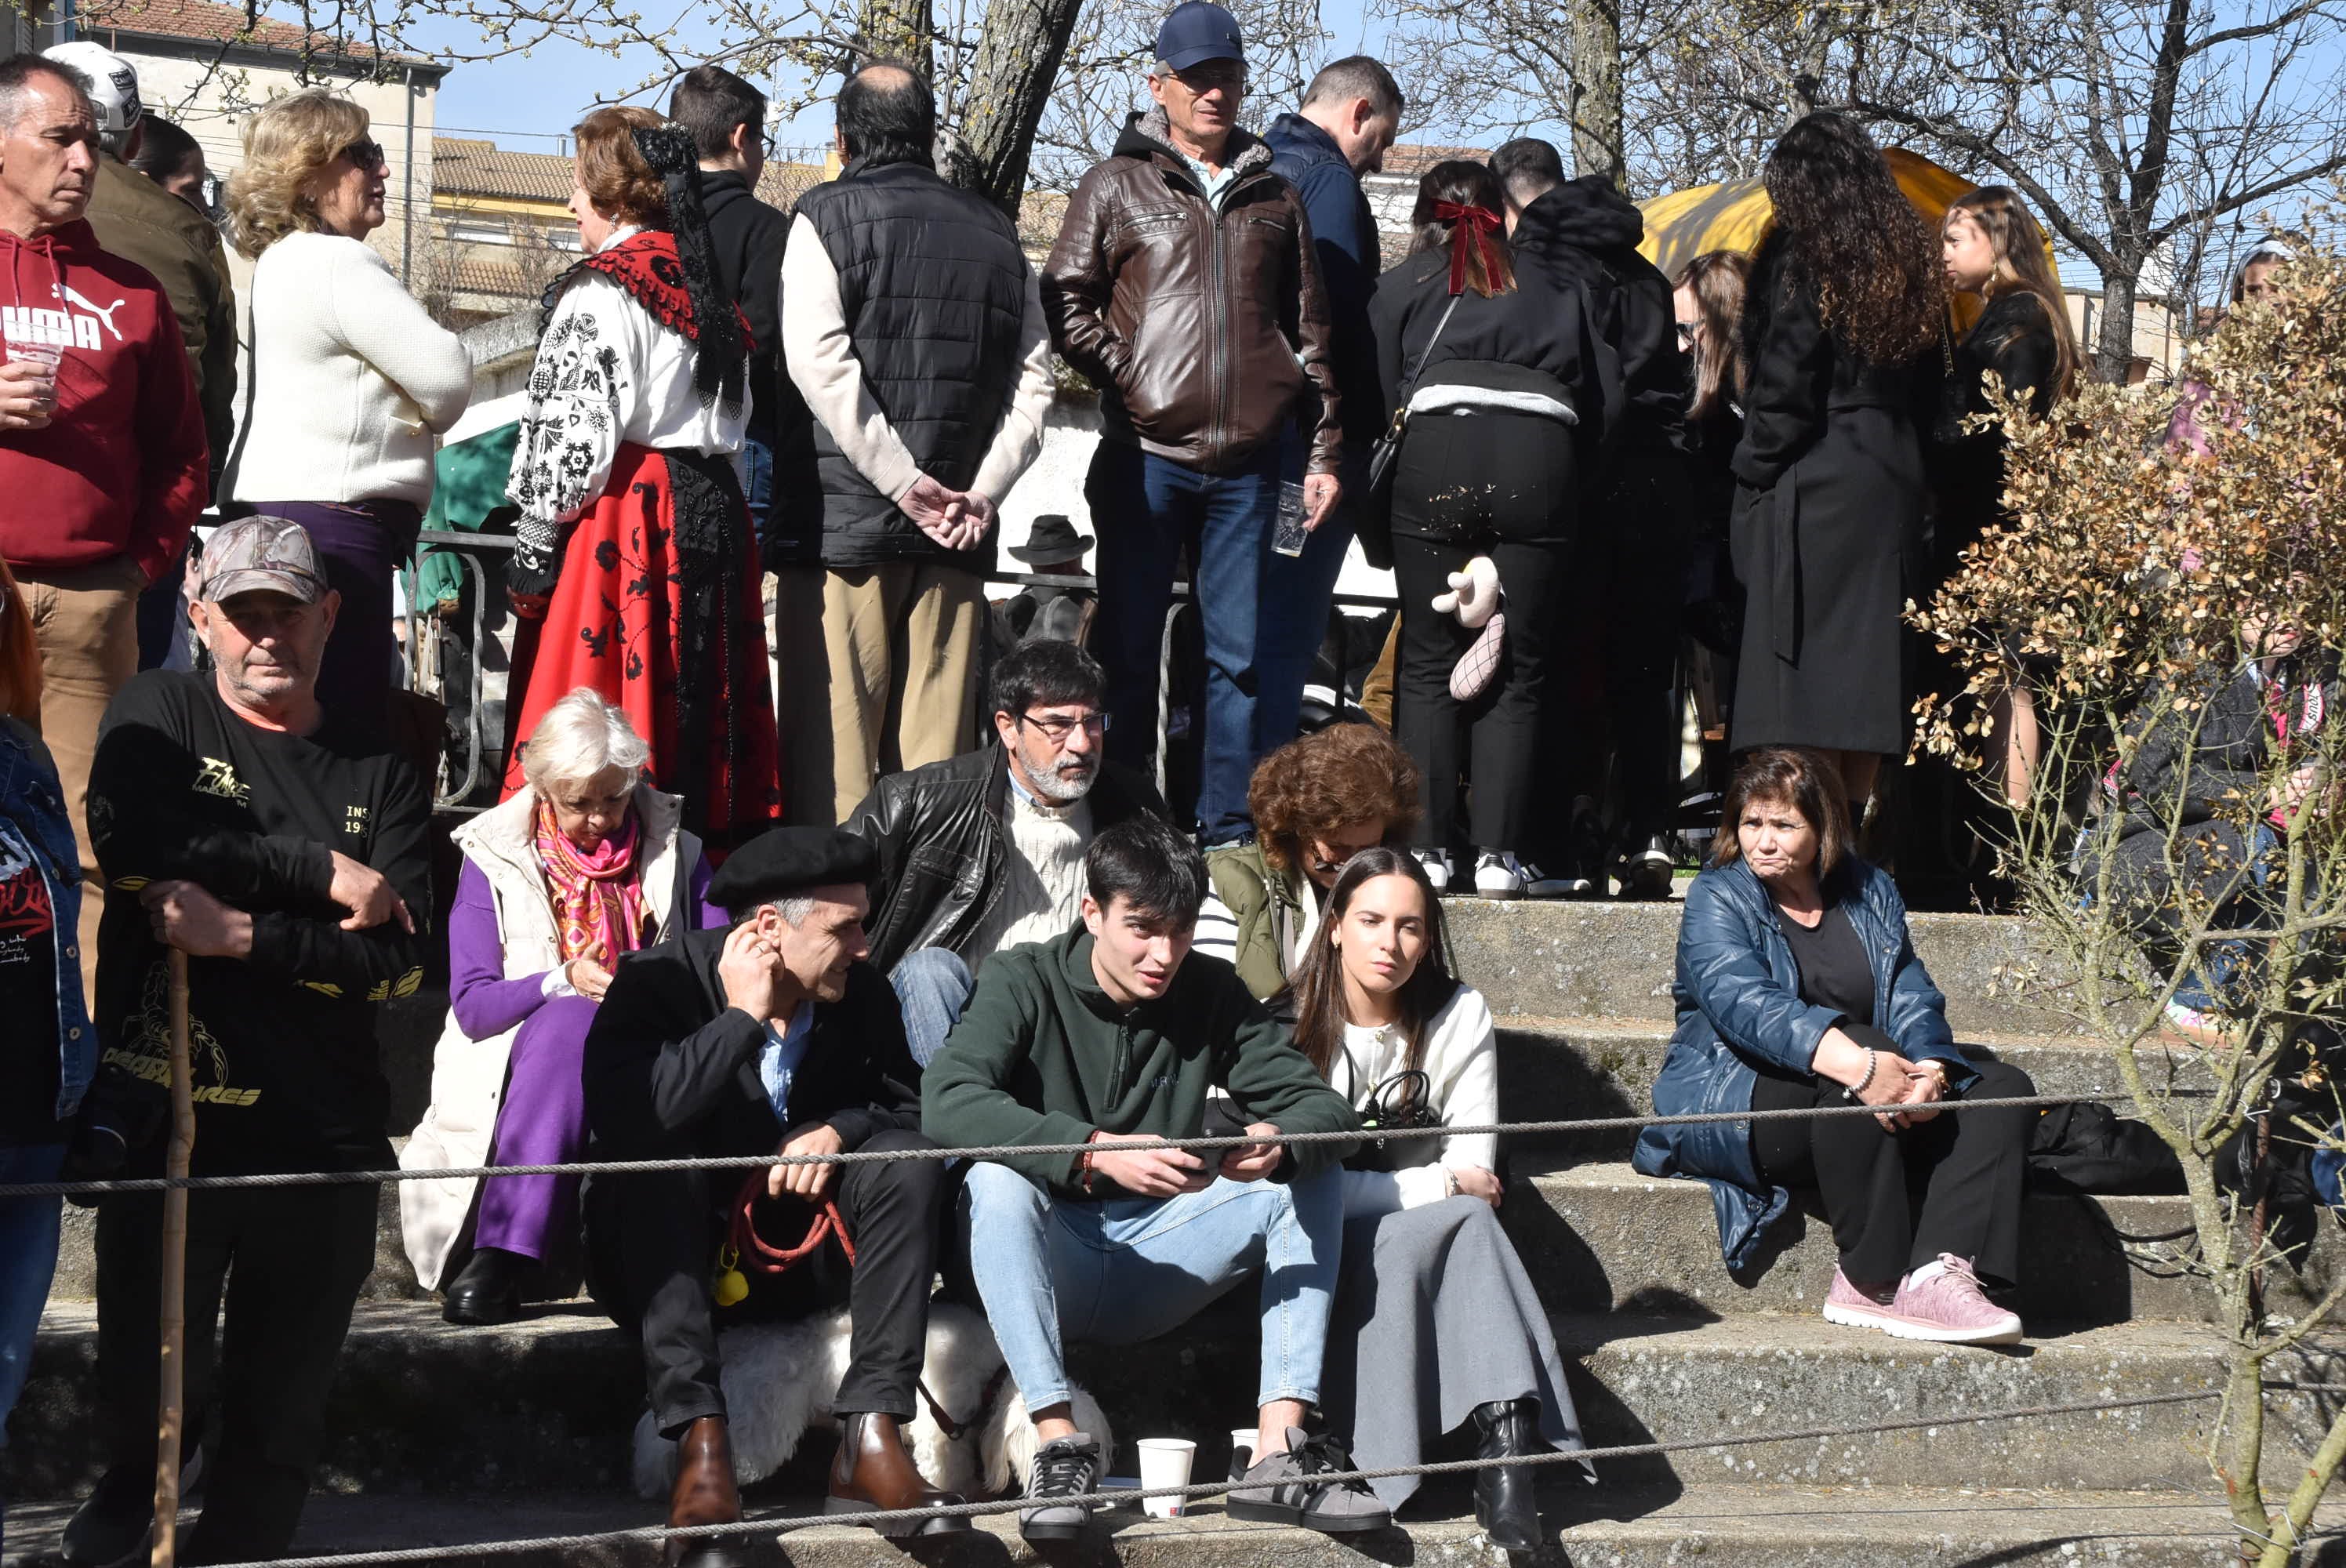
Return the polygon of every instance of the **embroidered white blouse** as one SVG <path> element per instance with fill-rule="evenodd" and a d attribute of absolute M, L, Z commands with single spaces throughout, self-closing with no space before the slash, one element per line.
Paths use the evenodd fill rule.
<path fill-rule="evenodd" d="M 663 326 L 617 282 L 598 273 L 582 271 L 572 278 L 556 301 L 532 368 L 506 494 L 520 510 L 517 554 L 524 565 L 550 568 L 559 553 L 562 527 L 587 510 L 603 494 L 620 444 L 627 442 L 656 449 L 739 454 L 749 410 L 747 382 L 740 406 L 728 409 L 719 399 L 704 402 L 693 384 L 694 346 L 678 332 Z M 604 249 L 641 230 L 634 226 L 615 230 Z"/>
<path fill-rule="evenodd" d="M 1495 1024 L 1484 998 L 1474 988 L 1462 986 L 1428 1024 L 1423 1070 L 1427 1074 L 1432 1107 L 1445 1124 L 1455 1126 L 1494 1125 L 1497 1119 Z M 1441 1201 L 1449 1195 L 1445 1169 L 1495 1168 L 1494 1135 L 1452 1135 L 1441 1141 L 1438 1156 L 1394 1172 L 1343 1171 L 1342 1177 L 1346 1217 L 1381 1214 Z M 1344 1031 L 1344 1059 L 1331 1065 L 1331 1081 L 1359 1107 L 1365 1105 L 1378 1085 L 1406 1068 L 1407 1038 L 1397 1026 L 1376 1028 L 1348 1024 Z M 1423 1150 L 1433 1145 L 1430 1138 L 1415 1146 Z"/>

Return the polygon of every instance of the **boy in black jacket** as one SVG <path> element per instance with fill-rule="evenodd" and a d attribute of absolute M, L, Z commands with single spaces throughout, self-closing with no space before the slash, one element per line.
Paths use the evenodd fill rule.
<path fill-rule="evenodd" d="M 158 1087 L 169 1084 L 168 952 L 189 954 L 196 1176 L 385 1168 L 388 1091 L 374 1035 L 375 1004 L 413 992 L 422 977 L 417 924 L 430 911 L 427 795 L 404 761 L 321 708 L 313 692 L 317 664 L 338 607 L 305 531 L 285 520 L 254 516 L 223 527 L 207 545 L 195 624 L 217 667 L 210 676 L 148 671 L 113 698 L 100 732 L 88 795 L 89 828 L 107 890 L 99 938 L 97 1018 L 107 1071 Z M 184 1541 L 178 1561 L 199 1564 L 280 1556 L 291 1544 L 322 1434 L 325 1397 L 356 1298 L 374 1262 L 378 1186 L 342 1185 L 195 1192 L 188 1207 L 186 1408 L 201 1419 L 212 1380 L 212 1333 L 231 1268 L 219 1380 L 220 1435 L 201 1519 Z M 150 1519 L 156 1432 L 161 1197 L 144 1193 L 104 1199 L 97 1229 L 99 1384 L 112 1466 L 64 1538 L 68 1562 L 111 1563 L 136 1550 Z M 160 1175 L 160 1136 L 131 1151 L 131 1176 Z"/>
<path fill-rule="evenodd" d="M 917 1149 L 933 1146 L 919 1132 L 919 1080 L 892 990 L 868 959 L 862 922 L 875 856 L 866 840 L 834 829 L 784 828 L 765 833 L 734 852 L 709 884 L 709 899 L 736 915 L 730 930 L 693 932 L 620 963 L 585 1043 L 585 1094 L 597 1158 L 619 1160 Z M 832 1205 L 842 1229 L 794 1268 L 770 1276 L 740 1260 L 746 1296 L 726 1317 L 800 1317 L 846 1301 L 852 1315 L 852 1363 L 831 1405 L 843 1431 L 825 1511 L 842 1515 L 961 1502 L 928 1487 L 903 1445 L 899 1428 L 914 1417 L 944 1181 L 941 1160 L 779 1166 L 760 1174 L 752 1217 L 768 1246 L 795 1247 Z M 585 1196 L 592 1278 L 616 1319 L 640 1332 L 655 1420 L 680 1450 L 668 1523 L 678 1527 L 739 1521 L 712 1288 L 741 1182 L 741 1173 L 688 1171 L 590 1178 Z M 739 1540 L 713 1538 L 686 1548 L 681 1568 L 740 1568 Z M 958 1519 L 931 1522 L 921 1534 L 968 1529 Z"/>

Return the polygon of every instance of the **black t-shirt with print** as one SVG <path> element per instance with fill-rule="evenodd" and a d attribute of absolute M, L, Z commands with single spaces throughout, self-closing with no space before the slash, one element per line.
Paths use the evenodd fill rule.
<path fill-rule="evenodd" d="M 309 737 L 266 729 L 238 716 L 218 695 L 209 677 L 157 671 L 138 675 L 109 705 L 93 765 L 87 806 L 94 847 L 107 886 L 99 941 L 97 1020 L 107 1059 L 153 1083 L 168 1083 L 168 952 L 155 939 L 138 891 L 152 881 L 188 879 L 254 918 L 249 957 L 189 961 L 192 1062 L 198 1119 L 193 1170 L 201 1175 L 385 1165 L 388 1093 L 374 1034 L 375 1003 L 412 993 L 421 981 L 421 947 L 430 916 L 427 798 L 413 771 L 375 736 L 350 733 L 331 716 Z M 384 873 L 418 921 L 414 936 L 393 921 L 356 932 L 340 929 L 347 912 L 328 898 L 334 850 Z"/>
<path fill-rule="evenodd" d="M 36 854 L 5 818 L 0 818 L 0 1019 L 14 1021 L 4 1032 L 8 1045 L 0 1051 L 0 1141 L 24 1144 L 62 1142 L 65 1132 L 55 1117 L 60 1082 L 54 906 Z"/>

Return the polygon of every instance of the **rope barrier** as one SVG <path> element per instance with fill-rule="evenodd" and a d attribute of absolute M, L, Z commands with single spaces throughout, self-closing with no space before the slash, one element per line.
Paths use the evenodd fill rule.
<path fill-rule="evenodd" d="M 58 1181 L 0 1185 L 0 1197 L 99 1196 L 169 1191 L 355 1185 L 523 1176 L 625 1175 L 818 1165 L 880 1164 L 918 1160 L 997 1160 L 1046 1155 L 1076 1156 L 1103 1147 L 1091 1142 L 842 1152 L 819 1155 L 761 1155 L 439 1168 L 132 1178 L 76 1182 Z M 1118 1138 L 1111 1146 L 1118 1152 L 1225 1150 L 1269 1142 L 1284 1145 L 1413 1140 L 1474 1135 L 1545 1135 L 1842 1115 L 1879 1115 L 1902 1107 L 1850 1105 L 1675 1115 L 1562 1119 L 1384 1131 L 1281 1133 L 1259 1138 L 1242 1134 L 1180 1138 Z M 2058 1095 L 1933 1102 L 1933 1111 L 2041 1108 L 2084 1103 L 2109 1103 L 2111 1095 Z"/>
<path fill-rule="evenodd" d="M 1315 1484 L 1372 1481 L 1388 1477 L 1444 1475 L 1490 1469 L 1584 1463 L 1726 1448 L 1872 1435 L 1994 1420 L 2036 1419 L 2219 1400 L 2222 1392 L 2213 1390 L 1994 1410 L 1938 1417 L 1915 1417 L 1879 1422 L 1630 1444 L 1531 1455 L 1443 1461 L 1319 1473 L 1308 1478 Z M 362 1568 L 478 1558 L 502 1553 L 566 1553 L 625 1543 L 711 1540 L 767 1533 L 780 1534 L 828 1525 L 860 1528 L 950 1518 L 974 1518 L 1014 1512 L 1035 1505 L 1032 1499 L 1017 1498 L 838 1516 L 817 1513 L 690 1527 L 655 1526 L 588 1534 L 249 1562 L 224 1568 Z M 1114 1506 L 1148 1498 L 1209 1499 L 1247 1487 L 1242 1480 L 1171 1487 L 1115 1490 L 1046 1500 L 1052 1505 Z"/>

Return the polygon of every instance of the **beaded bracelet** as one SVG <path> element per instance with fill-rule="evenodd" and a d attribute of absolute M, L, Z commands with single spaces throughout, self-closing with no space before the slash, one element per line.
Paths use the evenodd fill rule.
<path fill-rule="evenodd" d="M 1844 1099 L 1852 1103 L 1860 1100 L 1864 1091 L 1870 1084 L 1878 1065 L 1878 1053 L 1872 1048 L 1867 1048 L 1868 1064 L 1865 1074 L 1856 1084 L 1844 1089 Z"/>

